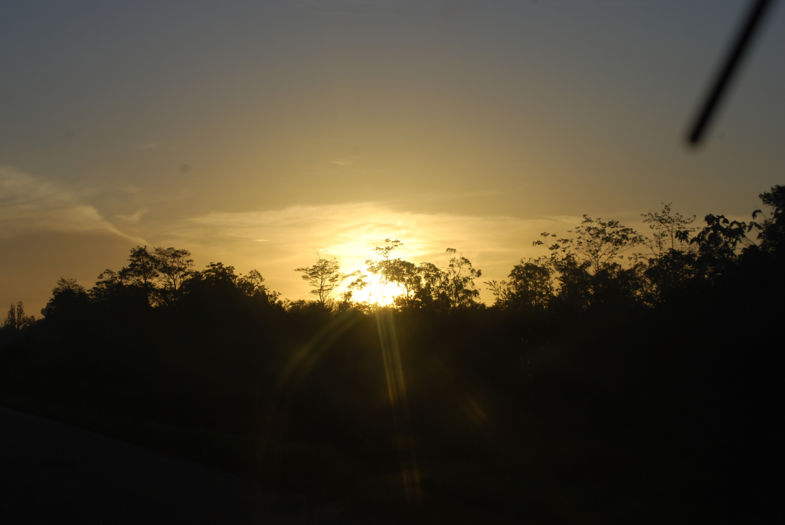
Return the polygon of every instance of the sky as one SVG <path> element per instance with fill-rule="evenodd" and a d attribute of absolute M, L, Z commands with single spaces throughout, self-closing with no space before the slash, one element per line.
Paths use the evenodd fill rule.
<path fill-rule="evenodd" d="M 121 267 L 135 244 L 189 248 L 199 268 L 212 260 L 234 265 L 240 273 L 256 267 L 272 287 L 292 299 L 307 297 L 307 286 L 293 269 L 336 255 L 347 271 L 358 268 L 387 237 L 402 240 L 401 257 L 446 264 L 445 248 L 454 247 L 485 272 L 482 280 L 503 278 L 519 259 L 540 253 L 531 245 L 541 231 L 565 231 L 585 213 L 640 226 L 640 214 L 668 202 L 685 214 L 721 213 L 746 218 L 759 205 L 758 194 L 785 180 L 785 72 L 780 64 L 785 46 L 785 8 L 775 5 L 704 143 L 698 150 L 685 147 L 685 132 L 749 4 L 741 1 L 612 0 L 428 1 L 341 0 L 108 2 L 0 1 L 0 305 L 23 299 L 29 313 L 39 313 L 59 276 L 74 277 L 89 288 L 103 269 Z"/>

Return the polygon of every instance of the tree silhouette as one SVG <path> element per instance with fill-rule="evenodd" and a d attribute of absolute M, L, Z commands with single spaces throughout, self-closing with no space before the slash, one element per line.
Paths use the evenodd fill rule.
<path fill-rule="evenodd" d="M 27 316 L 24 311 L 23 301 L 18 301 L 15 305 L 11 304 L 5 321 L 3 325 L 4 327 L 14 331 L 21 331 L 34 323 L 34 316 Z"/>
<path fill-rule="evenodd" d="M 742 221 L 732 220 L 722 215 L 707 214 L 705 218 L 706 225 L 689 241 L 697 247 L 698 254 L 696 262 L 703 277 L 710 280 L 715 279 L 727 273 L 733 266 L 742 248 L 749 247 L 754 244 L 746 235 L 753 227 Z"/>
<path fill-rule="evenodd" d="M 126 284 L 137 286 L 149 291 L 153 288 L 155 279 L 159 276 L 159 264 L 154 254 L 149 252 L 146 246 L 137 246 L 131 250 L 128 261 L 128 265 L 120 270 L 118 274 L 121 280 Z"/>
<path fill-rule="evenodd" d="M 552 270 L 547 261 L 529 260 L 521 260 L 520 264 L 515 265 L 508 275 L 508 280 L 498 281 L 491 281 L 487 283 L 495 297 L 497 306 L 535 310 L 541 311 L 547 308 L 553 300 Z"/>
<path fill-rule="evenodd" d="M 313 266 L 296 268 L 295 271 L 303 273 L 302 279 L 309 283 L 311 287 L 310 293 L 317 296 L 317 300 L 320 305 L 325 306 L 331 294 L 340 284 L 345 277 L 340 273 L 340 264 L 335 258 L 329 259 L 319 258 Z"/>
<path fill-rule="evenodd" d="M 77 317 L 82 317 L 89 305 L 89 297 L 84 287 L 72 278 L 64 278 L 60 277 L 57 281 L 56 285 L 52 292 L 52 296 L 42 310 L 43 316 L 48 319 L 56 318 L 66 320 Z"/>
<path fill-rule="evenodd" d="M 594 218 L 583 214 L 582 223 L 568 231 L 568 236 L 561 237 L 544 231 L 534 245 L 546 245 L 550 252 L 549 265 L 559 284 L 557 297 L 560 304 L 579 310 L 585 309 L 594 304 L 607 303 L 623 296 L 630 300 L 636 293 L 634 281 L 639 268 L 623 268 L 624 253 L 644 242 L 644 238 L 632 228 L 625 226 L 615 219 Z"/>
<path fill-rule="evenodd" d="M 695 221 L 695 216 L 685 216 L 678 212 L 673 212 L 671 208 L 671 202 L 663 203 L 662 209 L 657 212 L 649 212 L 642 214 L 643 222 L 649 226 L 652 237 L 645 242 L 656 256 L 660 256 L 669 250 L 679 249 L 688 244 L 690 234 L 696 229 L 690 225 Z"/>
<path fill-rule="evenodd" d="M 171 247 L 166 248 L 154 247 L 153 257 L 155 268 L 163 280 L 162 293 L 164 302 L 169 302 L 173 301 L 175 295 L 189 275 L 194 262 L 190 257 L 190 251 Z"/>
<path fill-rule="evenodd" d="M 447 294 L 442 286 L 445 280 L 444 273 L 441 269 L 431 262 L 422 262 L 417 267 L 417 288 L 415 294 L 415 299 L 419 308 L 430 309 L 445 309 L 449 307 Z"/>
<path fill-rule="evenodd" d="M 553 242 L 548 247 L 553 257 L 560 258 L 573 257 L 579 265 L 584 262 L 588 263 L 587 270 L 593 273 L 597 273 L 607 265 L 620 262 L 623 253 L 631 248 L 643 243 L 644 239 L 633 228 L 622 225 L 618 220 L 612 219 L 593 218 L 584 214 L 582 221 L 578 226 L 568 231 L 573 236 L 560 238 L 553 234 L 546 233 L 541 234 L 542 238 Z M 544 240 L 537 240 L 534 245 L 544 245 Z"/>
<path fill-rule="evenodd" d="M 765 205 L 773 208 L 770 216 L 766 218 L 762 223 L 754 222 L 752 224 L 754 228 L 760 230 L 758 238 L 761 242 L 761 249 L 767 252 L 783 254 L 785 251 L 785 186 L 775 185 L 769 192 L 765 192 L 759 195 L 760 198 Z M 753 220 L 761 213 L 759 209 L 753 213 Z"/>
<path fill-rule="evenodd" d="M 478 305 L 479 292 L 475 286 L 474 280 L 482 275 L 481 270 L 475 268 L 467 257 L 459 256 L 454 248 L 449 248 L 445 251 L 450 257 L 446 268 L 442 269 L 430 262 L 415 263 L 399 258 L 390 258 L 391 252 L 403 244 L 400 240 L 385 239 L 386 245 L 375 249 L 376 253 L 382 257 L 379 261 L 367 260 L 366 264 L 369 271 L 381 276 L 384 281 L 400 285 L 404 292 L 393 300 L 396 306 L 407 309 L 460 308 Z"/>
<path fill-rule="evenodd" d="M 415 296 L 422 287 L 420 271 L 416 264 L 399 258 L 390 259 L 391 252 L 404 244 L 400 241 L 387 238 L 384 246 L 375 248 L 376 253 L 383 258 L 377 261 L 367 260 L 366 265 L 370 272 L 380 275 L 383 281 L 400 285 L 404 291 L 403 295 L 395 298 L 395 303 L 402 307 L 412 307 L 416 302 Z"/>
<path fill-rule="evenodd" d="M 484 474 L 459 480 L 472 497 L 481 498 L 497 473 L 499 494 L 513 481 L 534 485 L 543 474 L 539 469 L 527 479 L 513 479 L 513 472 L 529 472 L 531 448 L 548 463 L 579 457 L 587 478 L 623 492 L 631 480 L 656 475 L 655 486 L 677 486 L 665 514 L 696 484 L 721 495 L 728 478 L 712 481 L 720 469 L 766 463 L 778 448 L 775 415 L 781 398 L 782 333 L 784 190 L 778 186 L 760 196 L 765 207 L 749 224 L 712 213 L 699 231 L 668 205 L 648 217 L 649 240 L 615 221 L 588 218 L 562 237 L 545 233 L 537 244 L 549 243 L 547 256 L 517 262 L 504 280 L 487 282 L 497 299 L 493 309 L 483 309 L 474 282 L 482 273 L 454 249 L 447 250 L 444 264 L 396 258 L 400 241 L 387 239 L 367 268 L 385 281 L 399 283 L 406 291 L 381 313 L 351 303 L 350 293 L 333 309 L 330 294 L 347 278 L 347 293 L 361 289 L 370 281 L 363 271 L 342 275 L 337 261 L 321 258 L 312 266 L 297 268 L 318 300 L 280 303 L 256 269 L 239 275 L 233 266 L 216 261 L 194 271 L 187 250 L 136 246 L 123 269 L 103 271 L 89 292 L 73 279 L 59 279 L 40 320 L 33 323 L 15 304 L 0 331 L 0 395 L 38 410 L 129 439 L 253 475 L 271 472 L 258 450 L 260 441 L 273 440 L 271 463 L 282 462 L 281 486 L 324 496 L 337 485 L 342 502 L 357 495 L 351 488 L 391 479 L 402 440 L 416 443 L 433 488 L 456 472 L 450 465 L 460 455 L 463 469 Z M 405 371 L 409 429 L 391 439 L 389 366 Z M 658 445 L 657 461 L 666 456 L 673 468 L 651 470 L 652 442 Z M 625 256 L 645 241 L 652 253 L 632 259 Z M 508 521 L 521 517 L 516 493 Z M 658 491 L 647 511 L 660 505 L 664 493 Z M 560 505 L 563 495 L 537 492 Z M 161 424 L 178 437 L 161 439 Z M 497 510 L 505 498 L 483 501 Z M 636 495 L 634 508 L 649 491 L 647 486 Z M 385 357 L 384 343 L 400 363 Z M 351 469 L 331 468 L 349 460 Z M 393 458 L 372 463 L 367 458 Z"/>
<path fill-rule="evenodd" d="M 252 269 L 246 274 L 240 275 L 237 281 L 237 287 L 248 297 L 261 296 L 275 301 L 279 294 L 276 292 L 270 291 L 264 283 L 265 279 L 258 270 Z"/>
<path fill-rule="evenodd" d="M 466 257 L 457 255 L 457 250 L 453 248 L 447 248 L 446 251 L 450 256 L 447 268 L 444 273 L 442 286 L 450 302 L 452 308 L 468 307 L 476 305 L 479 296 L 479 292 L 476 288 L 474 280 L 482 275 L 481 270 L 474 268 L 470 260 Z"/>
<path fill-rule="evenodd" d="M 345 279 L 352 279 L 347 286 L 346 289 L 343 293 L 341 299 L 343 308 L 349 307 L 355 292 L 362 290 L 368 286 L 368 276 L 360 270 L 355 271 L 344 276 Z"/>

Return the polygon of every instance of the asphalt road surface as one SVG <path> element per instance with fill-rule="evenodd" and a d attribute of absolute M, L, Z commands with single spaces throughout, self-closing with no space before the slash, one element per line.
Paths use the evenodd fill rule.
<path fill-rule="evenodd" d="M 0 408 L 0 522 L 7 525 L 19 523 L 135 524 L 144 523 L 332 523 L 363 522 L 344 515 L 328 515 L 321 511 L 307 510 L 307 502 L 295 495 L 271 493 L 252 481 L 181 460 L 157 454 L 145 449 L 53 421 Z"/>

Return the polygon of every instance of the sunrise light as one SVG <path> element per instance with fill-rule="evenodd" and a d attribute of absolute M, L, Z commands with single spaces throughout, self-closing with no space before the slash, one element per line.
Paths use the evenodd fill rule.
<path fill-rule="evenodd" d="M 385 281 L 383 277 L 374 274 L 366 275 L 364 279 L 366 284 L 358 290 L 352 290 L 351 301 L 360 304 L 366 304 L 376 306 L 390 306 L 394 304 L 396 298 L 406 293 L 400 284 Z M 348 291 L 349 282 L 344 284 L 344 291 Z"/>

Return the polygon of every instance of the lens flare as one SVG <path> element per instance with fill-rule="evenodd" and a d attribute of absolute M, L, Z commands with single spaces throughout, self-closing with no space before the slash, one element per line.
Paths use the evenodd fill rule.
<path fill-rule="evenodd" d="M 402 487 L 405 499 L 411 501 L 420 500 L 422 496 L 421 477 L 416 455 L 414 437 L 411 435 L 406 385 L 394 319 L 394 314 L 388 310 L 376 311 L 377 328 L 384 366 L 389 402 L 391 407 L 396 444 L 398 451 Z"/>
<path fill-rule="evenodd" d="M 352 301 L 377 306 L 390 306 L 394 304 L 396 298 L 405 294 L 404 288 L 399 284 L 386 281 L 379 275 L 371 274 L 366 279 L 366 285 L 362 288 L 352 292 Z"/>

